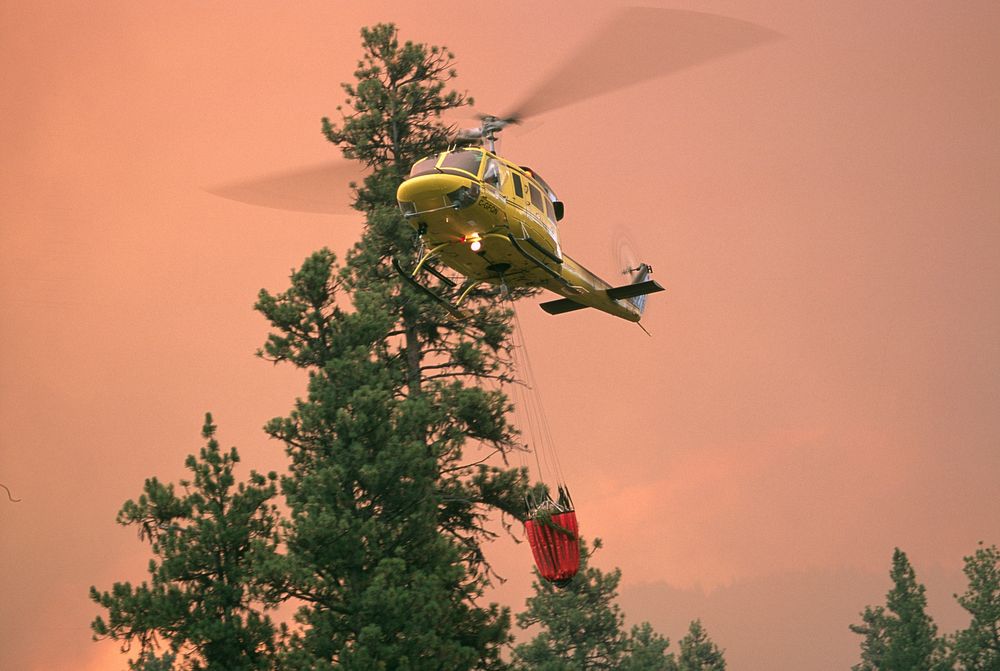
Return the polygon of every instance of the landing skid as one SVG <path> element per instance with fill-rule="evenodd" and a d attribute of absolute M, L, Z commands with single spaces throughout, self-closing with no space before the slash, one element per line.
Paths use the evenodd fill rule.
<path fill-rule="evenodd" d="M 472 315 L 470 313 L 457 307 L 450 302 L 416 280 L 411 273 L 404 270 L 394 257 L 391 262 L 394 268 L 398 273 L 408 284 L 421 292 L 445 308 L 452 317 L 459 321 L 467 319 Z M 454 287 L 454 283 L 435 270 L 431 273 L 441 278 L 447 283 Z M 430 269 L 425 266 L 425 269 Z"/>
<path fill-rule="evenodd" d="M 571 287 L 570 283 L 565 280 L 559 272 L 550 267 L 540 260 L 525 247 L 519 243 L 519 239 L 511 235 L 507 236 L 514 247 L 523 257 L 557 281 L 568 287 Z M 524 238 L 530 243 L 554 261 L 562 263 L 561 259 L 553 256 L 540 247 L 529 238 Z"/>

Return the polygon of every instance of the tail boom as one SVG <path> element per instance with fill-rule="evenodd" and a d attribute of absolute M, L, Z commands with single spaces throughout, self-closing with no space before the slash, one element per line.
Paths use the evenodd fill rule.
<path fill-rule="evenodd" d="M 646 264 L 641 264 L 633 283 L 616 287 L 612 286 L 564 255 L 562 267 L 562 283 L 548 283 L 545 287 L 566 297 L 543 303 L 539 306 L 548 313 L 555 315 L 590 307 L 603 311 L 629 321 L 638 322 L 642 316 L 646 295 L 665 290 L 662 286 L 654 280 L 648 279 L 652 269 Z"/>

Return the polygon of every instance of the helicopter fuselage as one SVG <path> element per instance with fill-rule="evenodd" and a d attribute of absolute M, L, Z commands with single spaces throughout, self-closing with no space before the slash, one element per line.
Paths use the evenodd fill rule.
<path fill-rule="evenodd" d="M 406 220 L 420 235 L 426 251 L 421 263 L 439 261 L 473 281 L 548 289 L 583 307 L 593 307 L 630 321 L 639 321 L 642 312 L 634 300 L 613 298 L 607 293 L 612 286 L 563 253 L 559 242 L 557 221 L 562 218 L 563 207 L 547 184 L 529 168 L 518 166 L 483 148 L 451 150 L 420 161 L 413 166 L 409 177 L 398 187 L 397 200 Z"/>

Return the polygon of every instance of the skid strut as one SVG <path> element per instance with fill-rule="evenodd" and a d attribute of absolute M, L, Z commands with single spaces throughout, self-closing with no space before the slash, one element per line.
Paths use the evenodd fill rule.
<path fill-rule="evenodd" d="M 466 311 L 461 309 L 436 293 L 415 279 L 414 275 L 417 271 L 410 273 L 404 270 L 399 263 L 397 259 L 393 258 L 392 265 L 399 274 L 407 283 L 445 308 L 451 316 L 457 320 L 464 320 L 472 316 Z M 422 264 L 425 264 L 429 257 L 437 248 L 425 254 L 418 265 L 418 271 Z M 463 292 L 462 296 L 463 300 L 465 297 L 478 282 L 472 285 Z M 430 272 L 430 266 L 426 267 Z M 435 272 L 433 274 L 437 275 L 439 273 Z"/>

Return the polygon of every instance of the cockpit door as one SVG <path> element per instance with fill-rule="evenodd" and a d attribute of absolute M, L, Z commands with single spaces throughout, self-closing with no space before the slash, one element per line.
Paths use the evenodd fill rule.
<path fill-rule="evenodd" d="M 536 242 L 541 243 L 556 257 L 561 259 L 562 256 L 558 238 L 558 232 L 554 216 L 550 216 L 551 209 L 551 203 L 544 192 L 531 181 L 526 181 L 528 204 L 527 210 L 529 215 L 545 233 L 548 240 L 536 240 Z"/>

